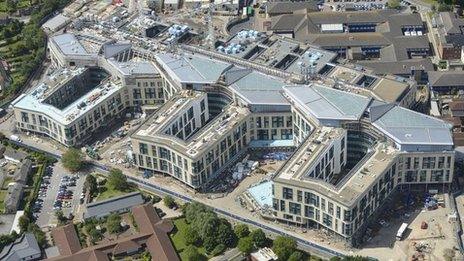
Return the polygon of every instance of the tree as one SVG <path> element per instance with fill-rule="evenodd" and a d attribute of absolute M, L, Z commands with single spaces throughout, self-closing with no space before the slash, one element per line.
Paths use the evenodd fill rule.
<path fill-rule="evenodd" d="M 155 204 L 161 201 L 161 198 L 160 197 L 156 195 L 152 195 L 152 199 L 151 199 L 153 204 Z"/>
<path fill-rule="evenodd" d="M 3 247 L 11 243 L 16 240 L 19 236 L 16 232 L 17 231 L 14 231 L 10 234 L 1 234 L 0 237 L 0 249 L 1 249 L 5 248 Z"/>
<path fill-rule="evenodd" d="M 438 3 L 437 11 L 440 12 L 444 12 L 451 11 L 452 9 L 452 7 L 444 3 L 440 3 L 439 5 Z"/>
<path fill-rule="evenodd" d="M 239 224 L 234 227 L 234 231 L 236 235 L 238 238 L 242 238 L 248 236 L 250 233 L 248 226 L 245 224 Z"/>
<path fill-rule="evenodd" d="M 66 224 L 67 220 L 67 219 L 64 215 L 63 211 L 62 210 L 59 210 L 55 211 L 55 216 L 57 219 L 59 225 L 63 225 Z"/>
<path fill-rule="evenodd" d="M 200 236 L 203 240 L 207 237 L 214 237 L 218 226 L 219 226 L 219 219 L 218 219 L 216 214 L 211 212 L 207 212 L 203 213 L 199 213 L 196 218 L 191 224 L 194 229 L 198 232 Z"/>
<path fill-rule="evenodd" d="M 197 248 L 192 245 L 188 245 L 183 251 L 183 255 L 187 261 L 201 261 L 205 258 L 198 252 Z"/>
<path fill-rule="evenodd" d="M 387 4 L 388 8 L 393 9 L 399 9 L 401 7 L 400 2 L 400 0 L 388 0 Z"/>
<path fill-rule="evenodd" d="M 268 242 L 268 240 L 264 232 L 260 229 L 256 229 L 251 232 L 250 235 L 253 240 L 253 241 L 256 246 L 256 247 L 261 248 L 266 246 Z"/>
<path fill-rule="evenodd" d="M 238 242 L 238 246 L 237 246 L 240 251 L 245 254 L 248 255 L 254 250 L 254 246 L 253 239 L 249 236 L 241 238 L 240 238 Z"/>
<path fill-rule="evenodd" d="M 164 203 L 166 207 L 171 208 L 173 208 L 176 204 L 176 203 L 172 197 L 168 195 L 164 197 L 163 200 Z"/>
<path fill-rule="evenodd" d="M 26 215 L 22 215 L 19 219 L 18 222 L 18 226 L 19 224 L 20 231 L 27 231 L 30 221 L 30 220 Z"/>
<path fill-rule="evenodd" d="M 121 224 L 121 217 L 117 214 L 110 214 L 112 215 L 108 216 L 106 223 L 106 227 L 107 227 L 109 233 L 113 234 L 121 232 L 122 228 L 120 222 Z"/>
<path fill-rule="evenodd" d="M 7 0 L 6 2 L 6 6 L 8 11 L 10 14 L 15 12 L 17 10 L 17 6 L 18 4 L 17 0 Z"/>
<path fill-rule="evenodd" d="M 299 251 L 294 251 L 296 252 L 293 252 L 290 256 L 287 261 L 297 261 L 304 260 L 304 255 L 303 253 Z"/>
<path fill-rule="evenodd" d="M 219 244 L 211 251 L 210 255 L 212 256 L 216 256 L 223 253 L 226 249 L 226 246 L 223 244 Z"/>
<path fill-rule="evenodd" d="M 72 172 L 76 172 L 80 170 L 83 167 L 84 163 L 84 157 L 83 153 L 79 150 L 74 148 L 70 148 L 62 155 L 62 159 L 61 159 L 63 166 L 67 169 Z"/>
<path fill-rule="evenodd" d="M 216 242 L 219 244 L 223 244 L 228 247 L 235 247 L 235 246 L 237 242 L 237 238 L 233 230 L 231 225 L 227 220 L 222 218 L 219 222 L 220 224 L 216 231 Z"/>
<path fill-rule="evenodd" d="M 108 181 L 108 186 L 113 189 L 121 191 L 125 191 L 129 186 L 126 176 L 123 174 L 121 170 L 117 169 L 111 169 L 109 174 Z"/>
<path fill-rule="evenodd" d="M 152 259 L 150 252 L 146 251 L 144 251 L 141 255 L 141 260 L 144 261 L 151 261 Z"/>
<path fill-rule="evenodd" d="M 97 194 L 98 190 L 98 186 L 97 181 L 94 175 L 90 175 L 90 174 L 86 176 L 86 180 L 85 181 L 84 186 L 89 192 L 90 197 L 94 197 Z"/>
<path fill-rule="evenodd" d="M 278 256 L 279 260 L 287 260 L 290 256 L 296 249 L 297 244 L 295 240 L 293 238 L 281 236 L 277 236 L 273 243 L 273 247 L 272 249 L 277 256 Z"/>
<path fill-rule="evenodd" d="M 185 243 L 186 241 L 187 245 L 197 245 L 199 244 L 201 239 L 199 235 L 198 236 L 198 232 L 189 225 L 188 225 L 185 230 L 184 234 L 185 238 Z"/>
<path fill-rule="evenodd" d="M 206 251 L 209 253 L 213 251 L 217 244 L 216 238 L 212 236 L 207 237 L 203 238 L 203 246 L 204 246 Z"/>
<path fill-rule="evenodd" d="M 214 213 L 210 208 L 205 205 L 200 203 L 195 202 L 193 203 L 189 203 L 185 204 L 182 210 L 187 222 L 188 223 L 192 223 L 198 217 L 200 213 Z"/>
<path fill-rule="evenodd" d="M 45 233 L 34 223 L 30 223 L 28 228 L 27 231 L 33 233 L 36 239 L 38 244 L 43 248 L 47 245 L 47 241 Z"/>

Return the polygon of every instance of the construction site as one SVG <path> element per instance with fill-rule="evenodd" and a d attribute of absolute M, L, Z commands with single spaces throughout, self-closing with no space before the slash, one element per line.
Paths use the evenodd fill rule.
<path fill-rule="evenodd" d="M 385 261 L 385 257 L 389 256 L 389 260 L 409 260 L 413 261 L 426 260 L 462 260 L 459 250 L 459 244 L 457 238 L 457 233 L 459 225 L 452 201 L 449 194 L 436 194 L 432 196 L 426 196 L 422 193 L 413 196 L 404 196 L 410 194 L 400 192 L 398 196 L 408 198 L 407 200 L 391 201 L 394 202 L 393 207 L 387 206 L 376 221 L 371 224 L 366 235 L 366 242 L 359 254 L 378 258 Z M 408 224 L 402 236 L 398 237 L 398 232 L 403 224 Z"/>

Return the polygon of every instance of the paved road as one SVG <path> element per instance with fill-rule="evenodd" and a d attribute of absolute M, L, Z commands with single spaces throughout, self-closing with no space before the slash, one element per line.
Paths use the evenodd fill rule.
<path fill-rule="evenodd" d="M 290 234 L 281 228 L 273 227 L 263 223 L 236 215 L 235 214 L 224 209 L 209 205 L 213 210 L 219 214 L 234 220 L 253 226 L 261 228 L 265 232 L 294 238 L 300 248 L 304 249 L 317 254 L 319 253 L 328 256 L 344 256 L 344 254 L 334 249 L 323 246 L 309 240 Z M 148 182 L 143 179 L 127 175 L 127 179 L 141 187 L 153 192 L 172 196 L 186 202 L 193 202 L 197 200 L 188 196 Z M 33 150 L 42 152 L 54 157 L 60 159 L 61 155 L 44 150 L 27 144 L 10 141 L 13 143 Z M 96 162 L 90 162 L 96 170 L 107 173 L 111 168 Z"/>

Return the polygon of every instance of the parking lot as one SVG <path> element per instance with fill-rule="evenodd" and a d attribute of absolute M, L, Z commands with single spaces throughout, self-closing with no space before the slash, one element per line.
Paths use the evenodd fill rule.
<path fill-rule="evenodd" d="M 71 174 L 62 167 L 61 163 L 56 163 L 55 165 L 48 167 L 44 176 L 41 189 L 36 203 L 33 208 L 35 216 L 37 220 L 36 223 L 41 227 L 53 226 L 57 223 L 55 215 L 55 211 L 61 209 L 66 218 L 71 214 L 76 215 L 80 213 L 81 207 L 80 200 L 85 178 L 82 174 Z"/>

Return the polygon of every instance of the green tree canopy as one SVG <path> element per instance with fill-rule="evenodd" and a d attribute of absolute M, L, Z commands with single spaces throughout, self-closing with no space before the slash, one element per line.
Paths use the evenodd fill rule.
<path fill-rule="evenodd" d="M 183 213 L 186 218 L 187 223 L 192 223 L 197 218 L 200 213 L 213 213 L 211 209 L 205 205 L 200 203 L 195 202 L 193 203 L 189 203 L 184 205 L 183 209 Z"/>
<path fill-rule="evenodd" d="M 63 211 L 62 210 L 59 210 L 55 211 L 55 216 L 57 219 L 59 225 L 63 225 L 66 224 L 67 220 L 67 219 L 64 215 Z"/>
<path fill-rule="evenodd" d="M 171 208 L 173 208 L 176 204 L 175 200 L 171 196 L 167 195 L 163 198 L 163 201 L 166 207 Z"/>
<path fill-rule="evenodd" d="M 253 240 L 253 241 L 256 246 L 256 247 L 261 248 L 267 246 L 268 242 L 268 240 L 264 232 L 260 229 L 256 229 L 251 232 L 250 235 Z"/>
<path fill-rule="evenodd" d="M 97 181 L 94 175 L 88 174 L 86 177 L 85 184 L 84 182 L 84 186 L 89 192 L 89 194 L 92 198 L 93 197 L 97 194 L 98 190 L 98 186 Z"/>
<path fill-rule="evenodd" d="M 117 169 L 113 168 L 115 169 L 111 169 L 108 178 L 108 186 L 113 189 L 121 191 L 125 191 L 129 186 L 126 176 L 123 174 L 121 170 Z"/>
<path fill-rule="evenodd" d="M 61 159 L 63 166 L 67 169 L 72 172 L 76 172 L 83 168 L 84 162 L 84 157 L 83 153 L 79 150 L 74 148 L 70 148 L 62 155 L 62 159 Z"/>
<path fill-rule="evenodd" d="M 27 231 L 33 233 L 36 239 L 38 244 L 43 248 L 46 247 L 47 243 L 45 232 L 42 231 L 37 224 L 33 223 L 30 223 L 28 228 Z"/>
<path fill-rule="evenodd" d="M 107 227 L 109 233 L 113 234 L 121 232 L 122 228 L 120 222 L 121 224 L 121 217 L 117 214 L 110 214 L 112 215 L 108 216 L 106 223 L 106 227 Z"/>
<path fill-rule="evenodd" d="M 254 246 L 253 239 L 249 236 L 248 236 L 239 239 L 237 247 L 243 253 L 247 255 L 254 251 Z"/>
<path fill-rule="evenodd" d="M 287 261 L 297 261 L 306 260 L 304 259 L 304 255 L 303 253 L 299 251 L 296 251 L 292 253 L 289 257 Z"/>
<path fill-rule="evenodd" d="M 226 250 L 226 246 L 223 244 L 219 244 L 211 251 L 210 255 L 213 256 L 218 256 L 218 255 L 223 253 Z"/>
<path fill-rule="evenodd" d="M 192 245 L 188 245 L 183 251 L 183 255 L 187 261 L 200 261 L 204 260 L 204 256 L 201 255 L 198 251 L 196 247 Z"/>
<path fill-rule="evenodd" d="M 296 241 L 293 238 L 281 236 L 277 236 L 273 243 L 273 248 L 274 253 L 278 256 L 279 260 L 287 260 L 290 256 L 296 249 L 297 245 Z"/>
<path fill-rule="evenodd" d="M 150 252 L 146 251 L 144 251 L 141 256 L 141 260 L 144 261 L 151 261 L 152 259 Z"/>
<path fill-rule="evenodd" d="M 242 238 L 248 236 L 250 233 L 248 226 L 245 224 L 238 224 L 234 227 L 234 231 L 238 238 Z"/>
<path fill-rule="evenodd" d="M 185 240 L 188 245 L 197 245 L 200 243 L 201 239 L 198 233 L 195 229 L 193 229 L 191 225 L 188 225 L 185 230 L 184 234 L 185 236 Z"/>

